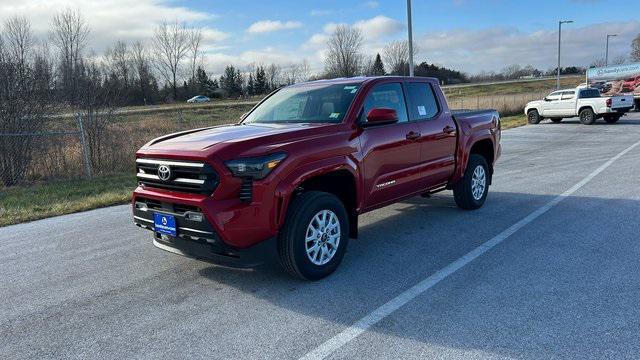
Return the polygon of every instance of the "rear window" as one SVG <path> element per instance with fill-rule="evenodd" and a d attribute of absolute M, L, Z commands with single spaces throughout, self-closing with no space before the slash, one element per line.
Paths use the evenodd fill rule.
<path fill-rule="evenodd" d="M 439 109 L 434 92 L 430 84 L 424 83 L 408 83 L 407 86 L 410 110 L 409 113 L 411 120 L 421 120 L 430 119 L 436 116 L 439 111 Z"/>
<path fill-rule="evenodd" d="M 600 91 L 597 89 L 585 89 L 580 91 L 580 98 L 598 98 L 602 95 L 600 95 Z"/>

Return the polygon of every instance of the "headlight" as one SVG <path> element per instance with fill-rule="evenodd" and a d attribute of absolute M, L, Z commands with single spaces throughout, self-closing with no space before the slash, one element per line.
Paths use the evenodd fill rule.
<path fill-rule="evenodd" d="M 255 158 L 244 158 L 227 161 L 225 164 L 235 177 L 249 177 L 255 179 L 264 179 L 273 169 L 277 167 L 280 162 L 286 158 L 286 153 L 277 153 L 269 155 Z"/>

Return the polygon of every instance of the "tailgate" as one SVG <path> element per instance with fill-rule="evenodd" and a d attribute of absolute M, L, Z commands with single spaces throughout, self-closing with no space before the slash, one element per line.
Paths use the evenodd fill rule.
<path fill-rule="evenodd" d="M 611 98 L 612 102 L 611 109 L 616 109 L 629 108 L 634 106 L 634 97 L 629 95 L 626 95 L 622 96 L 615 96 Z"/>

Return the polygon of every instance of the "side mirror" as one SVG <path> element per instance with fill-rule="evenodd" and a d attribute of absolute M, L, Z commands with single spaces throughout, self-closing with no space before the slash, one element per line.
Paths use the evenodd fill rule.
<path fill-rule="evenodd" d="M 373 108 L 368 112 L 367 117 L 367 123 L 363 124 L 366 126 L 389 124 L 397 122 L 398 118 L 397 113 L 395 109 L 387 108 Z"/>

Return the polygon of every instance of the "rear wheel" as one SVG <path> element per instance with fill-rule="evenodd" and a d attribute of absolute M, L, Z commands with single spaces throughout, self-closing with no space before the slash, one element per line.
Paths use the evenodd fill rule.
<path fill-rule="evenodd" d="M 285 271 L 294 276 L 308 280 L 318 280 L 331 274 L 337 269 L 344 255 L 348 242 L 349 227 L 347 213 L 343 204 L 336 196 L 328 193 L 316 191 L 310 191 L 301 194 L 295 198 L 289 208 L 285 223 L 278 237 L 278 252 L 281 264 Z"/>
<path fill-rule="evenodd" d="M 562 118 L 551 118 L 550 120 L 555 123 L 559 123 L 564 119 Z"/>
<path fill-rule="evenodd" d="M 531 110 L 527 113 L 528 121 L 529 124 L 539 124 L 541 120 L 541 118 L 537 110 L 533 109 L 534 110 Z"/>
<path fill-rule="evenodd" d="M 581 123 L 585 125 L 591 125 L 596 122 L 596 117 L 592 109 L 591 108 L 587 108 L 580 111 L 579 117 Z"/>
<path fill-rule="evenodd" d="M 621 116 L 622 115 L 605 115 L 604 118 L 605 122 L 611 124 L 615 123 L 620 120 Z"/>
<path fill-rule="evenodd" d="M 483 156 L 476 154 L 471 154 L 463 178 L 453 186 L 454 199 L 456 203 L 461 209 L 472 210 L 480 208 L 484 203 L 488 194 L 489 180 L 489 168 L 486 160 Z"/>

